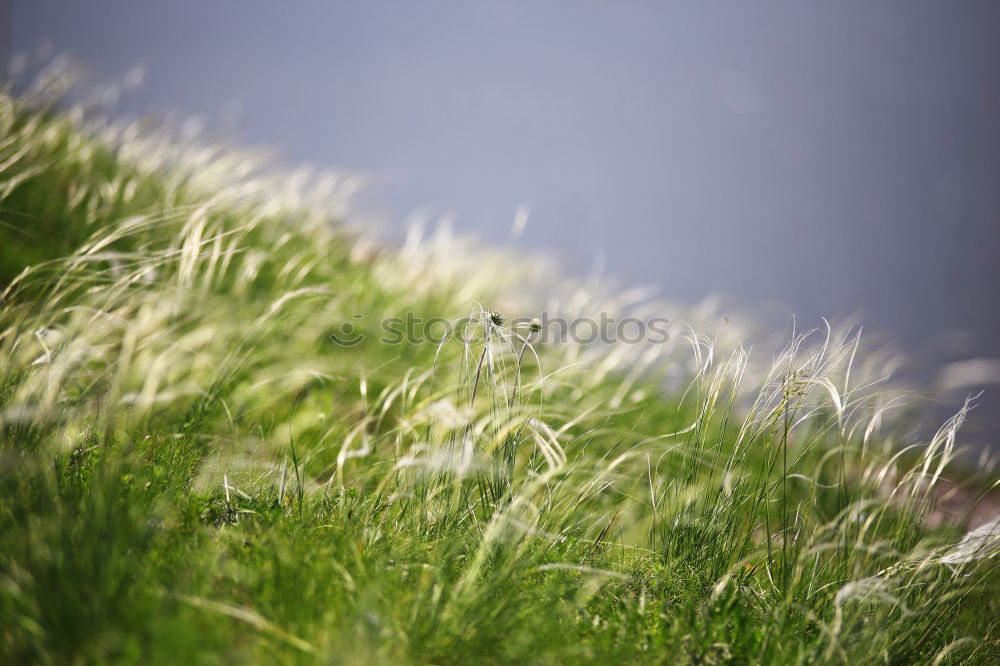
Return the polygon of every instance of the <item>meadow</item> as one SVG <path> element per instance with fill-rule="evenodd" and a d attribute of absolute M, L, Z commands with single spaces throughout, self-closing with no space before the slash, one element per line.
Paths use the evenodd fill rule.
<path fill-rule="evenodd" d="M 729 321 L 709 305 L 683 308 L 595 281 L 564 276 L 544 258 L 480 246 L 445 229 L 415 230 L 399 245 L 348 223 L 350 178 L 274 169 L 256 155 L 138 123 L 102 122 L 82 107 L 55 102 L 51 81 L 0 98 L 0 661 L 12 664 L 145 663 L 461 664 L 998 663 L 1000 521 L 969 525 L 969 514 L 1000 478 L 991 464 L 970 466 L 960 458 L 962 410 L 927 439 L 913 434 L 920 406 L 889 378 L 893 358 L 865 345 L 857 330 L 828 325 L 790 332 L 778 346 L 757 345 L 749 322 Z M 545 312 L 576 320 L 601 315 L 669 318 L 668 335 L 654 342 L 548 340 L 535 319 Z M 387 317 L 454 322 L 449 336 L 381 335 Z M 969 499 L 955 511 L 941 509 L 955 495 Z"/>

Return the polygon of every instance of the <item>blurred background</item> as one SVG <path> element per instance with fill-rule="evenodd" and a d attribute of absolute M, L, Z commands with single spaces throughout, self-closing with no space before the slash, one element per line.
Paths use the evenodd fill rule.
<path fill-rule="evenodd" d="M 854 315 L 910 354 L 912 369 L 945 414 L 970 392 L 987 391 L 966 432 L 966 442 L 994 442 L 1000 434 L 1000 89 L 1000 2 L 808 2 L 408 1 L 305 2 L 173 0 L 169 2 L 6 0 L 1 9 L 4 70 L 49 53 L 68 55 L 97 82 L 144 81 L 115 104 L 116 114 L 200 117 L 210 137 L 268 147 L 283 161 L 359 172 L 368 183 L 357 213 L 395 234 L 413 217 L 450 218 L 457 229 L 488 240 L 554 254 L 573 272 L 598 271 L 627 285 L 651 284 L 666 298 L 689 303 L 721 293 L 781 331 L 793 312 L 802 328 Z M 522 235 L 512 236 L 512 224 L 528 215 Z"/>

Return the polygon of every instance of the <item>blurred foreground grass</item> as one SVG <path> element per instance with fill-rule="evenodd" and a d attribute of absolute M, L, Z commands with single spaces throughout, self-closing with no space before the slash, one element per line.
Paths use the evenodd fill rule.
<path fill-rule="evenodd" d="M 394 249 L 341 225 L 340 181 L 270 174 L 246 154 L 222 151 L 131 126 L 83 126 L 82 114 L 48 108 L 43 96 L 4 96 L 0 107 L 0 661 L 14 663 L 990 663 L 998 662 L 998 523 L 966 536 L 967 524 L 937 520 L 943 484 L 952 481 L 959 415 L 927 443 L 907 441 L 908 410 L 881 380 L 885 365 L 847 330 L 799 334 L 776 356 L 740 347 L 740 330 L 704 308 L 685 312 L 561 277 L 534 260 L 476 247 L 445 232 L 411 238 Z M 542 343 L 533 327 L 508 324 L 544 309 L 572 318 L 608 313 L 667 314 L 672 320 L 670 340 L 656 345 Z M 464 321 L 465 340 L 385 343 L 378 322 L 406 313 Z M 961 475 L 970 497 L 997 482 L 992 468 Z M 347 323 L 365 337 L 356 345 L 335 344 Z"/>

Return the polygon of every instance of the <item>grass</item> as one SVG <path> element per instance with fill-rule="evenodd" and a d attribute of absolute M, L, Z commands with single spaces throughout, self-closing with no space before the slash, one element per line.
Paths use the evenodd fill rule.
<path fill-rule="evenodd" d="M 823 330 L 796 334 L 774 355 L 740 347 L 741 330 L 706 309 L 683 310 L 561 277 L 538 260 L 477 247 L 442 230 L 393 248 L 343 224 L 339 181 L 275 175 L 247 154 L 211 148 L 131 125 L 95 125 L 78 109 L 58 110 L 42 85 L 22 97 L 0 96 L 0 659 L 6 663 L 866 663 L 996 663 L 1000 656 L 996 525 L 968 536 L 961 516 L 942 521 L 937 506 L 945 482 L 976 492 L 997 484 L 994 469 L 956 470 L 958 414 L 929 443 L 906 440 L 914 413 L 883 379 L 886 363 L 851 331 Z M 545 343 L 531 327 L 504 324 L 546 310 L 571 318 L 608 313 L 669 314 L 672 334 L 664 344 Z M 387 343 L 379 340 L 381 318 L 405 313 L 456 320 L 468 314 L 465 340 Z M 347 323 L 366 335 L 356 346 L 334 344 Z"/>

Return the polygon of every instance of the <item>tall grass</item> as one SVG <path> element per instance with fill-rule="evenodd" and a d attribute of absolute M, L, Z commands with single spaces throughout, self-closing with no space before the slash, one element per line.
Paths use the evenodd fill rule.
<path fill-rule="evenodd" d="M 886 380 L 890 360 L 863 348 L 857 331 L 830 328 L 794 333 L 776 356 L 740 346 L 743 331 L 707 307 L 686 310 L 562 277 L 537 260 L 480 248 L 445 231 L 412 236 L 398 249 L 340 223 L 348 181 L 273 173 L 249 154 L 219 150 L 133 125 L 94 125 L 81 110 L 49 107 L 51 81 L 23 97 L 0 96 L 0 571 L 0 656 L 5 662 L 600 663 L 989 663 L 997 661 L 998 531 L 993 522 L 968 535 L 961 516 L 943 520 L 937 506 L 945 482 L 985 492 L 998 480 L 992 467 L 959 474 L 954 469 L 963 410 L 927 443 L 907 441 L 912 410 Z M 665 314 L 674 322 L 665 344 L 544 343 L 535 328 L 508 323 L 544 311 L 572 317 L 609 313 Z M 465 335 L 436 342 L 380 343 L 379 320 L 407 312 L 462 321 Z M 353 347 L 333 343 L 348 322 L 366 336 Z"/>

